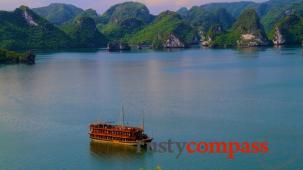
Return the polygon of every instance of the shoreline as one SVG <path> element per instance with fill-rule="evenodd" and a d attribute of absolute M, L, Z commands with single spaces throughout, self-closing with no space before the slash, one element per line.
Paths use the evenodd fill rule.
<path fill-rule="evenodd" d="M 129 50 L 121 50 L 109 51 L 108 49 L 104 48 L 81 48 L 53 49 L 33 49 L 34 54 L 42 54 L 46 53 L 47 54 L 51 53 L 66 52 L 73 52 L 77 53 L 96 52 L 103 51 L 111 53 L 119 53 L 138 52 L 165 52 L 180 51 L 194 49 L 198 49 L 203 50 L 207 49 L 212 50 L 224 50 L 222 49 L 231 50 L 237 50 L 256 49 L 270 49 L 289 48 L 303 48 L 301 45 L 293 45 L 273 46 L 267 46 L 247 47 L 241 47 L 227 48 L 219 47 L 213 48 L 209 47 L 205 47 L 197 45 L 192 45 L 191 47 L 185 48 L 173 48 L 155 49 L 149 48 L 139 49 L 133 48 Z"/>

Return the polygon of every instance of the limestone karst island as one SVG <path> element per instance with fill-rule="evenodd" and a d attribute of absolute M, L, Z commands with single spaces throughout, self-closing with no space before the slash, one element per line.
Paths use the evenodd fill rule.
<path fill-rule="evenodd" d="M 148 8 L 144 4 L 137 2 L 126 2 L 114 5 L 101 14 L 97 13 L 94 9 L 89 9 L 85 10 L 70 4 L 53 3 L 47 6 L 38 8 L 32 8 L 25 6 L 21 6 L 13 11 L 0 11 L 0 48 L 4 49 L 1 55 L 1 63 L 10 63 L 14 62 L 18 63 L 25 60 L 10 59 L 9 55 L 3 53 L 7 50 L 24 51 L 46 49 L 50 50 L 86 48 L 106 48 L 110 50 L 123 50 L 149 48 L 157 49 L 170 48 L 186 48 L 196 45 L 213 48 L 257 47 L 262 46 L 285 45 L 302 45 L 303 30 L 302 17 L 303 6 L 301 1 L 297 0 L 284 1 L 280 0 L 271 0 L 261 3 L 250 2 L 218 3 L 208 4 L 187 8 L 183 7 L 176 11 L 164 11 L 158 14 L 151 14 Z"/>

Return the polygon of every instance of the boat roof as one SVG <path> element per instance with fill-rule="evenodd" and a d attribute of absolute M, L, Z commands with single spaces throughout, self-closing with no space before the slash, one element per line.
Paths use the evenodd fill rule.
<path fill-rule="evenodd" d="M 138 127 L 121 125 L 117 125 L 112 123 L 102 122 L 96 122 L 89 125 L 93 125 L 98 126 L 98 125 L 109 126 L 122 129 L 133 130 L 143 130 L 142 128 Z"/>

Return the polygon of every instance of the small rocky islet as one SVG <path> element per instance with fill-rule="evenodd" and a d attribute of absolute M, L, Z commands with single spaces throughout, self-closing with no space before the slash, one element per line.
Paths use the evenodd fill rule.
<path fill-rule="evenodd" d="M 33 51 L 23 52 L 17 52 L 9 51 L 4 49 L 0 49 L 0 64 L 17 64 L 21 63 L 31 65 L 35 64 L 35 55 L 31 52 Z"/>

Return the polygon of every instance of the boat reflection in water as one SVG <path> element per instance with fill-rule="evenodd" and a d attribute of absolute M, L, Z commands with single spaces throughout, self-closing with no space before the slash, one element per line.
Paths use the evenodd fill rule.
<path fill-rule="evenodd" d="M 146 154 L 147 150 L 146 147 L 141 147 L 139 152 L 138 153 L 137 147 L 133 146 L 124 145 L 111 143 L 103 143 L 91 141 L 90 144 L 90 150 L 93 155 L 100 157 L 109 159 L 112 158 L 132 159 L 137 159 L 135 158 L 141 157 Z"/>

